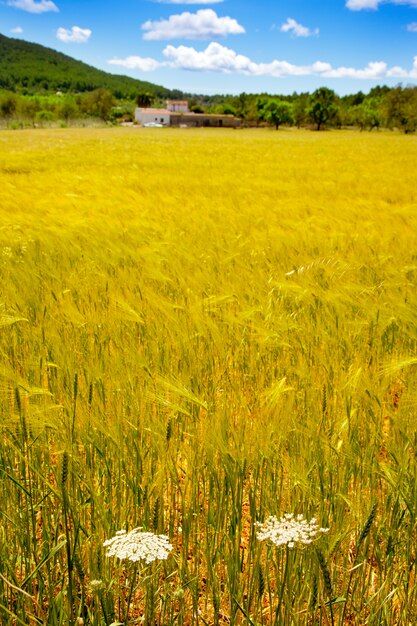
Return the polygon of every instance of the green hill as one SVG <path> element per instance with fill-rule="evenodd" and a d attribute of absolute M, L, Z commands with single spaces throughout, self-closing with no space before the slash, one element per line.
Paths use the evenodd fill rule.
<path fill-rule="evenodd" d="M 108 88 L 118 98 L 134 98 L 139 91 L 147 91 L 161 98 L 181 96 L 181 92 L 173 91 L 146 81 L 137 80 L 130 77 L 115 75 L 102 71 L 54 50 L 43 46 L 18 39 L 10 38 L 0 34 L 0 88 L 26 94 L 53 93 L 60 91 L 64 93 L 80 93 L 90 91 L 100 87 Z"/>

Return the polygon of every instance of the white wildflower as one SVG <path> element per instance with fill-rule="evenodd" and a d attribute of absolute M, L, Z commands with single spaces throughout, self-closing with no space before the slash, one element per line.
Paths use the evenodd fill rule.
<path fill-rule="evenodd" d="M 99 592 L 105 588 L 105 583 L 101 580 L 94 579 L 90 581 L 90 586 L 93 592 L 94 591 Z"/>
<path fill-rule="evenodd" d="M 267 540 L 276 546 L 280 546 L 285 545 L 289 548 L 293 548 L 297 545 L 309 545 L 323 533 L 328 532 L 329 528 L 321 528 L 314 517 L 308 522 L 301 513 L 295 517 L 293 514 L 286 514 L 279 519 L 275 516 L 270 516 L 264 523 L 256 522 L 255 525 L 259 527 L 257 534 L 257 538 L 262 541 Z"/>
<path fill-rule="evenodd" d="M 169 542 L 168 537 L 164 535 L 156 535 L 150 532 L 142 532 L 140 528 L 136 528 L 127 533 L 125 530 L 118 531 L 114 537 L 104 542 L 103 546 L 107 548 L 106 556 L 110 557 L 115 556 L 121 560 L 126 559 L 133 562 L 144 561 L 148 564 L 156 560 L 164 560 L 168 558 L 169 554 L 173 547 Z"/>

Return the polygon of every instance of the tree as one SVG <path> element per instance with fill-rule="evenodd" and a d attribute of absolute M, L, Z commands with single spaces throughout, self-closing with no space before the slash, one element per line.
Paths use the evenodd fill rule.
<path fill-rule="evenodd" d="M 385 106 L 388 125 L 391 127 L 396 127 L 402 130 L 406 133 L 414 132 L 417 128 L 417 88 L 413 87 L 408 87 L 404 88 L 398 86 L 385 95 Z"/>
<path fill-rule="evenodd" d="M 391 91 L 391 88 L 386 85 L 376 85 L 376 86 L 372 88 L 369 92 L 367 97 L 373 97 L 381 99 Z"/>
<path fill-rule="evenodd" d="M 234 103 L 236 111 L 238 117 L 245 118 L 247 117 L 249 103 L 249 99 L 248 95 L 244 92 L 243 92 L 236 98 L 236 102 Z"/>
<path fill-rule="evenodd" d="M 368 127 L 371 132 L 375 128 L 379 128 L 381 124 L 381 107 L 379 99 L 375 98 L 371 98 L 367 97 L 362 103 L 352 107 L 351 112 L 353 122 L 360 127 L 361 131 Z"/>
<path fill-rule="evenodd" d="M 204 107 L 201 104 L 197 99 L 194 98 L 189 100 L 188 104 L 189 108 L 190 111 L 194 113 L 204 113 L 205 111 Z"/>
<path fill-rule="evenodd" d="M 235 108 L 231 104 L 227 103 L 225 103 L 222 108 L 222 114 L 226 115 L 230 115 L 237 116 L 237 112 Z"/>
<path fill-rule="evenodd" d="M 270 99 L 266 96 L 261 96 L 256 99 L 256 117 L 257 121 L 266 121 L 266 109 L 268 105 Z"/>
<path fill-rule="evenodd" d="M 310 107 L 308 111 L 309 116 L 317 126 L 317 130 L 320 131 L 324 124 L 332 120 L 335 116 L 338 110 L 336 103 L 336 95 L 334 91 L 325 87 L 321 87 L 312 94 Z"/>
<path fill-rule="evenodd" d="M 21 117 L 29 121 L 34 125 L 37 114 L 42 108 L 39 102 L 36 98 L 22 98 L 19 104 L 19 110 Z"/>
<path fill-rule="evenodd" d="M 76 118 L 79 114 L 79 110 L 76 104 L 73 100 L 69 98 L 64 98 L 57 108 L 57 113 L 58 117 L 63 119 L 67 123 L 71 119 Z"/>
<path fill-rule="evenodd" d="M 268 123 L 274 125 L 277 131 L 281 124 L 287 124 L 292 123 L 292 107 L 290 103 L 286 101 L 282 100 L 270 100 L 264 109 L 264 117 Z"/>
<path fill-rule="evenodd" d="M 41 125 L 45 122 L 50 122 L 54 119 L 54 115 L 52 111 L 46 110 L 41 110 L 36 112 L 35 120 Z"/>
<path fill-rule="evenodd" d="M 106 122 L 109 118 L 112 109 L 115 104 L 115 100 L 112 94 L 112 92 L 104 88 L 99 88 L 83 96 L 81 106 L 82 109 L 85 113 L 99 117 Z"/>
<path fill-rule="evenodd" d="M 152 104 L 154 100 L 154 95 L 149 92 L 139 92 L 136 98 L 136 102 L 138 107 L 141 108 L 149 108 Z"/>
<path fill-rule="evenodd" d="M 299 129 L 306 120 L 309 101 L 309 93 L 301 93 L 300 95 L 296 94 L 294 100 L 292 104 L 292 115 L 294 123 Z"/>
<path fill-rule="evenodd" d="M 364 93 L 361 91 L 357 92 L 357 93 L 344 96 L 341 100 L 347 107 L 353 107 L 362 104 L 366 97 Z"/>
<path fill-rule="evenodd" d="M 17 108 L 18 104 L 18 99 L 15 94 L 6 92 L 0 95 L 0 116 L 6 118 L 10 118 L 15 112 Z"/>

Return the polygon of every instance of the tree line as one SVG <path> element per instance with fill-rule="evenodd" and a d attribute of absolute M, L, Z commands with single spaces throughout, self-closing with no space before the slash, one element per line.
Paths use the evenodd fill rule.
<path fill-rule="evenodd" d="M 27 96 L 8 91 L 0 92 L 0 121 L 9 126 L 40 126 L 53 123 L 67 124 L 73 122 L 95 118 L 105 123 L 116 122 L 124 118 L 132 119 L 132 101 L 117 100 L 109 89 L 101 88 L 83 94 L 62 94 Z"/>
<path fill-rule="evenodd" d="M 396 86 L 398 87 L 376 86 L 367 95 L 360 91 L 355 94 L 340 97 L 331 89 L 322 87 L 311 93 L 293 94 L 289 96 L 262 94 L 249 94 L 243 93 L 237 96 L 190 96 L 189 107 L 192 112 L 201 113 L 230 114 L 239 117 L 248 125 L 268 125 L 278 129 L 282 126 L 311 127 L 321 130 L 327 128 L 357 127 L 361 130 L 371 130 L 381 128 L 396 128 L 407 133 L 417 131 L 417 86 Z M 150 92 L 141 92 L 137 98 L 137 105 L 141 107 L 155 106 L 158 101 Z"/>
<path fill-rule="evenodd" d="M 244 125 L 253 126 L 265 125 L 278 129 L 282 126 L 310 127 L 319 130 L 326 128 L 356 127 L 363 131 L 384 128 L 396 128 L 408 134 L 417 131 L 417 87 L 399 85 L 393 88 L 378 85 L 367 94 L 362 92 L 340 97 L 331 89 L 322 87 L 311 93 L 293 94 L 289 96 L 262 94 L 241 94 L 237 96 L 188 96 L 190 111 L 234 115 L 243 119 Z M 136 93 L 136 98 L 118 99 L 111 90 L 102 87 L 85 93 L 74 94 L 56 93 L 52 95 L 25 95 L 5 90 L 0 92 L 0 121 L 5 125 L 41 125 L 47 123 L 67 123 L 88 118 L 95 118 L 107 123 L 116 123 L 120 121 L 134 121 L 134 107 L 165 106 L 164 98 L 147 91 Z"/>
<path fill-rule="evenodd" d="M 242 94 L 219 101 L 206 103 L 209 111 L 235 114 L 250 124 L 267 124 L 277 129 L 283 125 L 300 127 L 307 126 L 320 130 L 326 128 L 356 127 L 362 130 L 371 130 L 381 128 L 396 128 L 406 133 L 416 132 L 417 128 L 417 87 L 399 85 L 394 88 L 383 86 L 376 86 L 367 95 L 362 92 L 340 97 L 331 89 L 322 87 L 311 93 L 293 94 L 289 96 L 273 96 L 266 94 Z"/>

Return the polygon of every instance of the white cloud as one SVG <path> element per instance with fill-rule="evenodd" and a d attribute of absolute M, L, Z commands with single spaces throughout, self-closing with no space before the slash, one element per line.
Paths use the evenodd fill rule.
<path fill-rule="evenodd" d="M 382 4 L 386 4 L 405 5 L 413 7 L 417 7 L 417 0 L 346 0 L 346 7 L 352 10 L 357 10 L 372 9 L 376 10 Z"/>
<path fill-rule="evenodd" d="M 417 22 L 414 22 L 407 25 L 407 31 L 410 32 L 417 32 Z"/>
<path fill-rule="evenodd" d="M 408 72 L 404 69 L 399 66 L 395 66 L 387 70 L 386 75 L 387 77 L 404 78 L 412 78 L 412 71 Z"/>
<path fill-rule="evenodd" d="M 14 34 L 19 34 L 23 33 L 23 29 L 19 26 L 11 29 L 10 28 L 10 32 Z"/>
<path fill-rule="evenodd" d="M 299 37 L 307 37 L 314 36 L 319 34 L 319 29 L 317 28 L 313 31 L 306 27 L 302 25 L 292 18 L 287 18 L 287 21 L 279 28 L 283 32 L 291 32 L 294 36 Z"/>
<path fill-rule="evenodd" d="M 324 76 L 332 78 L 345 78 L 368 79 L 379 79 L 387 76 L 388 68 L 387 64 L 384 62 L 370 62 L 365 68 L 359 69 L 348 67 L 331 68 L 323 73 Z"/>
<path fill-rule="evenodd" d="M 66 29 L 61 27 L 57 29 L 56 35 L 58 39 L 65 43 L 75 43 L 79 44 L 87 42 L 91 36 L 92 32 L 90 29 L 84 29 L 74 25 L 71 29 Z"/>
<path fill-rule="evenodd" d="M 19 9 L 32 13 L 38 14 L 48 12 L 59 12 L 58 8 L 52 0 L 8 0 L 7 3 L 8 5 L 13 7 Z"/>
<path fill-rule="evenodd" d="M 244 33 L 245 29 L 234 19 L 229 17 L 220 17 L 211 9 L 201 9 L 195 13 L 185 12 L 178 15 L 173 15 L 168 18 L 155 21 L 149 20 L 142 25 L 142 29 L 145 33 L 142 39 L 149 40 L 188 39 L 204 39 L 225 36 L 231 34 L 237 34 Z"/>
<path fill-rule="evenodd" d="M 259 76 L 267 75 L 277 77 L 316 75 L 332 78 L 358 78 L 363 79 L 380 78 L 388 75 L 388 69 L 386 64 L 382 62 L 372 62 L 362 69 L 346 67 L 333 68 L 329 63 L 318 61 L 309 65 L 296 65 L 284 60 L 274 60 L 268 63 L 257 63 L 245 56 L 241 55 L 226 47 L 213 42 L 203 52 L 198 52 L 194 48 L 183 46 L 175 47 L 170 45 L 165 48 L 164 55 L 169 61 L 170 65 L 177 68 L 192 70 L 208 70 L 226 73 L 241 73 Z"/>
<path fill-rule="evenodd" d="M 136 70 L 134 69 L 144 72 L 154 71 L 165 64 L 153 59 L 148 57 L 130 56 L 124 59 L 120 59 L 116 58 L 108 60 L 107 63 L 113 65 L 117 65 L 123 67 L 127 69 Z"/>
<path fill-rule="evenodd" d="M 169 44 L 163 51 L 164 56 L 169 60 L 169 64 L 173 67 L 190 70 L 202 70 L 219 71 L 225 73 L 251 73 L 253 63 L 249 58 L 215 42 L 211 42 L 204 51 L 199 52 L 193 48 L 184 46 L 175 47 Z"/>
<path fill-rule="evenodd" d="M 163 51 L 165 61 L 159 61 L 151 58 L 135 57 L 128 57 L 124 59 L 112 59 L 107 62 L 113 65 L 118 65 L 130 69 L 137 69 L 141 71 L 150 71 L 163 67 L 175 69 L 194 71 L 212 71 L 227 74 L 240 74 L 256 76 L 271 76 L 279 78 L 294 76 L 316 76 L 324 78 L 347 78 L 365 80 L 380 80 L 384 78 L 417 78 L 417 56 L 414 57 L 412 69 L 408 70 L 398 66 L 389 67 L 385 62 L 381 61 L 368 63 L 364 68 L 342 67 L 333 67 L 330 63 L 319 61 L 306 65 L 296 65 L 284 60 L 275 60 L 265 63 L 254 62 L 250 58 L 216 42 L 212 42 L 202 51 L 198 51 L 194 48 L 182 45 L 178 46 L 168 45 Z"/>
<path fill-rule="evenodd" d="M 352 10 L 375 9 L 377 9 L 382 0 L 347 0 L 346 7 Z"/>

